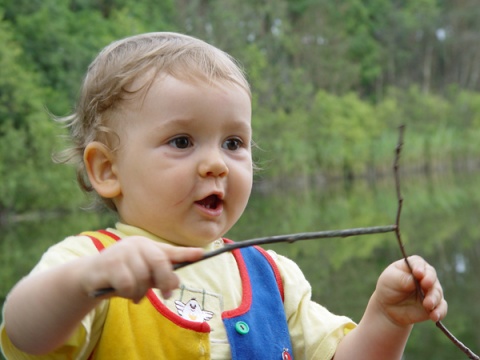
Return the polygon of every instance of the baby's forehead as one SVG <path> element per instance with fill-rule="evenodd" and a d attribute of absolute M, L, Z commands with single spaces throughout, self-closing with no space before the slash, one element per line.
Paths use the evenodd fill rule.
<path fill-rule="evenodd" d="M 202 97 L 222 97 L 224 103 L 231 101 L 238 101 L 232 99 L 244 99 L 243 106 L 251 108 L 251 96 L 248 90 L 237 82 L 229 79 L 223 79 L 213 80 L 209 79 L 204 76 L 193 77 L 185 76 L 174 76 L 164 72 L 157 73 L 152 70 L 135 79 L 125 90 L 124 94 L 112 109 L 113 110 L 110 114 L 110 119 L 116 122 L 123 118 L 133 116 L 133 114 L 154 108 L 158 111 L 161 111 L 172 108 L 169 106 L 173 104 L 183 103 L 186 107 L 190 98 L 198 95 Z"/>
<path fill-rule="evenodd" d="M 249 89 L 244 87 L 241 79 L 237 79 L 233 76 L 230 78 L 213 78 L 204 73 L 198 71 L 196 72 L 185 73 L 179 74 L 166 71 L 158 71 L 155 69 L 151 69 L 137 77 L 125 88 L 126 97 L 122 99 L 135 99 L 139 96 L 144 99 L 151 89 L 153 85 L 162 85 L 168 83 L 172 80 L 178 81 L 189 85 L 192 87 L 198 87 L 200 92 L 206 87 L 216 87 L 220 88 L 225 87 L 238 87 L 244 90 L 249 97 L 251 97 Z"/>

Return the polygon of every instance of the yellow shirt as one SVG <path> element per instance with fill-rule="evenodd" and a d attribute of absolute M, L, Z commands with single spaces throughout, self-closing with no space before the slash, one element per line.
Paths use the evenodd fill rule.
<path fill-rule="evenodd" d="M 203 319 L 207 321 L 211 329 L 210 338 L 211 359 L 231 359 L 230 349 L 221 316 L 224 311 L 237 308 L 240 304 L 242 296 L 241 282 L 236 263 L 232 255 L 228 252 L 208 260 L 176 270 L 182 282 L 180 289 L 176 290 L 170 300 L 160 299 L 168 308 L 182 316 L 186 316 L 185 309 L 191 299 L 195 299 L 197 305 L 202 309 Z M 296 264 L 287 258 L 270 252 L 278 267 L 284 284 L 284 303 L 293 349 L 294 359 L 322 359 L 329 360 L 333 357 L 337 345 L 347 331 L 355 326 L 350 319 L 332 314 L 325 308 L 311 300 L 311 287 Z M 6 359 L 88 359 L 100 336 L 108 307 L 108 300 L 106 300 L 85 317 L 76 332 L 65 345 L 54 354 L 43 356 L 33 356 L 22 353 L 13 346 L 6 335 L 3 323 L 0 328 L 0 343 Z M 88 236 L 73 236 L 66 239 L 50 248 L 32 271 L 41 271 L 81 256 L 91 255 L 99 253 Z M 134 227 L 119 223 L 116 228 L 108 230 L 121 238 L 133 235 L 145 236 L 157 241 L 164 241 L 151 234 Z M 222 241 L 218 240 L 209 245 L 206 250 L 213 250 L 224 245 Z M 159 293 L 155 292 L 156 296 L 160 297 Z"/>

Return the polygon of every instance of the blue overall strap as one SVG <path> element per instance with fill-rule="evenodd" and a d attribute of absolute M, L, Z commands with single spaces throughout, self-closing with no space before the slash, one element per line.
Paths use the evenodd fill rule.
<path fill-rule="evenodd" d="M 269 255 L 262 250 L 251 246 L 233 252 L 238 265 L 242 282 L 243 299 L 239 308 L 222 313 L 222 317 L 227 333 L 233 360 L 250 359 L 275 360 L 282 360 L 293 359 L 291 344 L 281 291 L 272 266 L 276 267 L 273 261 L 266 260 Z"/>

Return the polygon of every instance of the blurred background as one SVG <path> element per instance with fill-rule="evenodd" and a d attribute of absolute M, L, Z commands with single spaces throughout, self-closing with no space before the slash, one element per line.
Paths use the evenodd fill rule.
<path fill-rule="evenodd" d="M 253 155 L 261 170 L 255 176 L 254 193 L 242 220 L 226 235 L 235 240 L 288 233 L 393 224 L 397 205 L 392 173 L 393 158 L 400 125 L 407 125 L 400 167 L 405 201 L 401 225 L 407 252 L 420 254 L 437 267 L 451 309 L 444 325 L 476 353 L 480 353 L 479 308 L 480 231 L 477 224 L 480 211 L 480 91 L 480 7 L 477 0 L 241 0 L 0 0 L 0 304 L 14 283 L 27 273 L 47 247 L 68 235 L 113 224 L 114 218 L 110 213 L 82 211 L 90 200 L 78 189 L 73 168 L 52 164 L 51 155 L 65 146 L 64 131 L 48 115 L 65 116 L 72 111 L 86 68 L 101 48 L 122 37 L 149 31 L 177 31 L 199 37 L 233 55 L 244 67 L 252 87 L 254 140 L 259 146 Z M 393 233 L 341 239 L 327 239 L 268 247 L 297 261 L 314 287 L 314 298 L 335 312 L 345 314 L 359 321 L 379 274 L 387 264 L 401 256 Z M 404 359 L 460 359 L 467 358 L 430 322 L 414 328 Z"/>

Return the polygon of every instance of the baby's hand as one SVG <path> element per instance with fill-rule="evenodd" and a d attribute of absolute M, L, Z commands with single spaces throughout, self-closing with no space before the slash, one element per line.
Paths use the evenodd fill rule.
<path fill-rule="evenodd" d="M 156 242 L 147 238 L 139 236 L 125 238 L 96 255 L 89 258 L 85 267 L 84 274 L 81 278 L 83 288 L 89 294 L 99 289 L 112 287 L 116 290 L 112 295 L 131 299 L 136 302 L 140 301 L 148 290 L 153 287 L 161 290 L 163 297 L 168 298 L 173 290 L 179 287 L 179 280 L 173 269 L 172 263 L 194 261 L 202 257 L 204 251 L 199 248 L 177 247 Z"/>
<path fill-rule="evenodd" d="M 377 283 L 376 290 L 374 294 L 378 303 L 386 316 L 392 321 L 398 325 L 403 326 L 412 324 L 430 319 L 436 322 L 444 318 L 447 312 L 447 304 L 443 296 L 443 290 L 437 277 L 435 269 L 419 256 L 414 256 L 407 258 L 413 271 L 413 276 L 406 263 L 403 259 L 391 264 L 381 275 Z M 424 294 L 423 302 L 417 292 L 413 277 L 414 275 L 419 282 Z"/>

